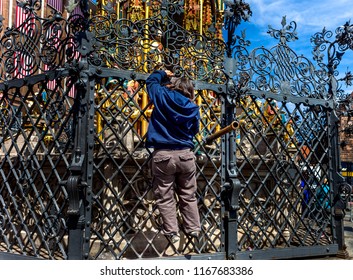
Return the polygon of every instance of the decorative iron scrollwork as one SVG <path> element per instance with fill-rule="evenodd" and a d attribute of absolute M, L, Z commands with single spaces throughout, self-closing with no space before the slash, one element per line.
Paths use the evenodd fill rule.
<path fill-rule="evenodd" d="M 236 45 L 237 41 L 237 37 L 234 32 L 243 19 L 243 21 L 248 21 L 252 15 L 252 12 L 249 4 L 241 0 L 227 0 L 223 2 L 225 3 L 224 17 L 224 28 L 228 31 L 227 48 L 227 56 L 230 57 L 232 56 L 232 51 Z"/>
<path fill-rule="evenodd" d="M 74 33 L 80 21 L 75 22 L 69 19 L 69 21 L 63 18 L 61 14 L 56 13 L 45 19 L 39 17 L 36 12 L 40 7 L 40 1 L 28 1 L 23 3 L 24 12 L 28 14 L 27 18 L 19 27 L 7 29 L 0 40 L 0 61 L 1 65 L 0 76 L 0 80 L 8 80 L 14 78 L 22 78 L 62 67 L 71 63 L 74 59 L 79 57 L 76 48 L 74 38 Z"/>
<path fill-rule="evenodd" d="M 175 22 L 175 18 L 184 13 L 184 1 L 145 1 L 153 16 L 146 19 L 120 19 L 115 7 L 109 0 L 102 6 L 103 10 L 97 12 L 92 16 L 88 18 L 85 13 L 87 8 L 82 1 L 69 2 L 65 9 L 71 10 L 79 3 L 85 16 L 74 14 L 67 19 L 57 12 L 45 19 L 36 14 L 42 2 L 38 1 L 22 1 L 20 5 L 28 15 L 27 19 L 18 28 L 9 28 L 1 39 L 0 49 L 2 69 L 0 73 L 1 80 L 8 80 L 14 78 L 20 78 L 60 68 L 73 68 L 76 61 L 81 60 L 81 56 L 86 56 L 89 64 L 96 67 L 105 67 L 149 73 L 156 69 L 171 69 L 176 73 L 200 80 L 216 83 L 223 83 L 227 80 L 223 72 L 223 56 L 227 47 L 222 40 L 215 37 L 213 33 L 206 31 L 204 35 L 198 35 L 194 32 L 189 32 Z M 215 22 L 209 22 L 209 28 L 215 28 Z M 138 8 L 133 6 L 128 9 Z"/>
<path fill-rule="evenodd" d="M 41 8 L 41 0 L 16 0 L 17 4 L 17 6 L 23 8 L 28 14 L 28 12 L 33 13 L 36 11 L 39 11 Z"/>
<path fill-rule="evenodd" d="M 282 25 L 282 29 L 278 30 L 275 29 L 270 26 L 269 27 L 268 33 L 273 37 L 277 39 L 279 39 L 281 44 L 286 44 L 287 42 L 294 41 L 298 39 L 296 30 L 297 24 L 293 21 L 291 21 L 287 26 L 286 16 L 284 16 L 281 23 Z"/>
<path fill-rule="evenodd" d="M 347 72 L 344 77 L 337 80 L 335 78 L 339 73 L 337 68 L 340 63 L 345 52 L 349 50 L 353 50 L 353 25 L 350 24 L 350 22 L 346 22 L 343 26 L 338 27 L 335 32 L 336 36 L 334 38 L 334 33 L 330 31 L 325 28 L 320 32 L 318 32 L 311 37 L 311 41 L 314 47 L 313 53 L 314 55 L 314 59 L 322 69 L 322 71 L 327 72 L 331 80 L 332 84 L 332 90 L 338 102 L 345 99 L 347 96 L 342 88 L 338 85 L 337 81 L 343 81 L 347 85 L 352 85 L 353 77 L 350 71 Z M 322 53 L 327 50 L 327 61 L 325 64 L 324 59 L 325 55 Z"/>

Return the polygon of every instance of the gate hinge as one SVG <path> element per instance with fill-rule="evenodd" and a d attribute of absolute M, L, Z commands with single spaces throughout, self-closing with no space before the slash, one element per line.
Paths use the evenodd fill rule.
<path fill-rule="evenodd" d="M 222 193 L 223 200 L 225 203 L 226 210 L 237 210 L 240 208 L 239 201 L 239 197 L 241 189 L 245 186 L 241 184 L 241 183 L 239 179 L 231 179 L 230 182 L 226 182 L 224 185 L 224 190 Z"/>
<path fill-rule="evenodd" d="M 352 186 L 347 183 L 344 182 L 340 184 L 338 189 L 338 193 L 334 200 L 334 212 L 336 217 L 339 218 L 343 219 L 345 215 L 345 210 L 347 207 L 347 203 L 352 192 Z"/>
<path fill-rule="evenodd" d="M 67 213 L 70 216 L 79 216 L 80 214 L 80 194 L 85 186 L 87 186 L 87 183 L 82 181 L 80 176 L 75 175 L 77 176 L 71 176 L 66 180 L 68 181 L 61 181 L 60 184 L 66 186 L 67 191 L 68 195 L 68 199 L 69 203 Z"/>

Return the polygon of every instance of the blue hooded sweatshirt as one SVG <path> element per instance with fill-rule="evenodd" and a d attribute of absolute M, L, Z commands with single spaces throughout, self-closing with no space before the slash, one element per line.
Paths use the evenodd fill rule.
<path fill-rule="evenodd" d="M 181 93 L 163 86 L 169 79 L 164 71 L 157 70 L 151 74 L 146 81 L 148 95 L 154 106 L 150 121 L 148 126 L 146 146 L 157 149 L 175 149 L 173 150 L 188 148 L 194 149 L 193 137 L 199 132 L 199 122 L 200 118 L 199 107 L 188 98 Z"/>

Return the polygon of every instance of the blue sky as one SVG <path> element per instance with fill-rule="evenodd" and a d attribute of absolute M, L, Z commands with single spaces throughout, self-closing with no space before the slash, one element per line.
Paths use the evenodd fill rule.
<path fill-rule="evenodd" d="M 272 38 L 267 34 L 268 26 L 269 25 L 276 29 L 280 29 L 282 17 L 286 15 L 287 23 L 294 20 L 297 24 L 297 34 L 299 38 L 298 41 L 287 43 L 298 55 L 302 54 L 312 60 L 312 46 L 309 38 L 317 32 L 321 32 L 324 27 L 328 30 L 334 32 L 336 28 L 351 20 L 351 24 L 353 24 L 353 4 L 352 0 L 280 0 L 245 0 L 250 6 L 253 13 L 249 23 L 242 23 L 238 28 L 237 33 L 245 28 L 246 32 L 246 38 L 251 41 L 250 49 L 260 46 L 271 47 L 277 43 L 276 39 Z M 342 61 L 339 68 L 340 76 L 343 76 L 346 71 L 353 71 L 353 50 L 349 50 L 343 57 Z M 342 89 L 351 91 L 351 87 L 347 89 L 344 85 Z"/>

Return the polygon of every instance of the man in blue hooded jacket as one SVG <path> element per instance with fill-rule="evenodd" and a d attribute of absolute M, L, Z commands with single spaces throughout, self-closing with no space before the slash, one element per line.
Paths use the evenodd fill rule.
<path fill-rule="evenodd" d="M 146 81 L 148 95 L 154 106 L 147 132 L 146 147 L 154 149 L 152 156 L 151 167 L 153 178 L 153 188 L 156 200 L 163 222 L 163 227 L 162 232 L 174 242 L 179 241 L 179 225 L 178 225 L 176 205 L 174 194 L 177 193 L 179 200 L 179 208 L 183 221 L 183 229 L 186 234 L 192 237 L 198 237 L 200 230 L 200 220 L 196 196 L 197 185 L 195 176 L 196 170 L 195 157 L 193 151 L 194 145 L 193 138 L 198 133 L 200 117 L 199 108 L 193 101 L 194 97 L 194 90 L 192 82 L 186 78 L 174 78 L 170 79 L 174 74 L 168 70 L 157 70 L 150 75 Z"/>

